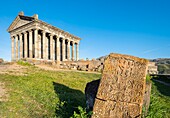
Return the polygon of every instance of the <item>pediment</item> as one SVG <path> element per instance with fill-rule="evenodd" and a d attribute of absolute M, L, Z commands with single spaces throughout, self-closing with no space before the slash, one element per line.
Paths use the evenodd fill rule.
<path fill-rule="evenodd" d="M 17 16 L 8 29 L 8 33 L 9 32 L 13 30 L 26 24 L 30 23 L 33 19 L 29 20 L 31 19 L 22 18 L 25 16 Z"/>

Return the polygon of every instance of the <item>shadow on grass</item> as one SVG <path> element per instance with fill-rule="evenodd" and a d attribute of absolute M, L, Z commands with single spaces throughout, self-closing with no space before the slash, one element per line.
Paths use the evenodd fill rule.
<path fill-rule="evenodd" d="M 157 88 L 158 91 L 162 94 L 166 96 L 170 96 L 170 92 L 169 89 L 170 91 L 170 86 L 167 86 L 156 81 L 155 82 L 153 78 L 154 84 Z"/>
<path fill-rule="evenodd" d="M 64 118 L 68 118 L 73 115 L 74 111 L 78 111 L 78 106 L 86 107 L 85 106 L 85 96 L 80 90 L 76 90 L 68 87 L 64 85 L 54 82 L 53 83 L 54 89 L 59 98 L 60 101 L 58 105 L 57 103 L 56 110 L 56 117 Z"/>

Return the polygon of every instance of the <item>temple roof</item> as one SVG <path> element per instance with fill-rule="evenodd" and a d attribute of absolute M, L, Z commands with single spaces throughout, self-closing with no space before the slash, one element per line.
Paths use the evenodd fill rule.
<path fill-rule="evenodd" d="M 58 28 L 47 23 L 43 21 L 38 19 L 38 15 L 36 14 L 33 16 L 32 17 L 28 16 L 24 16 L 24 13 L 22 12 L 20 12 L 13 22 L 11 24 L 7 30 L 9 33 L 18 28 L 24 25 L 26 25 L 32 22 L 37 22 L 47 26 L 55 30 L 59 30 L 60 32 L 65 33 L 69 35 L 79 39 L 80 41 L 80 38 L 65 31 Z"/>
<path fill-rule="evenodd" d="M 35 18 L 32 17 L 19 15 L 19 18 L 22 20 L 33 21 Z"/>

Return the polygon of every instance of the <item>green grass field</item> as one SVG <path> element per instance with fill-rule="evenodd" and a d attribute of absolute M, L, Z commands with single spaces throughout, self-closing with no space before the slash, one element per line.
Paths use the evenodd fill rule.
<path fill-rule="evenodd" d="M 0 75 L 0 82 L 4 82 L 9 95 L 8 101 L 4 102 L 0 102 L 0 117 L 15 118 L 40 118 L 45 117 L 52 118 L 50 117 L 68 118 L 73 115 L 74 111 L 78 111 L 78 106 L 85 108 L 85 99 L 84 90 L 87 82 L 98 79 L 102 76 L 100 74 L 84 73 L 80 72 L 64 71 L 47 71 L 37 68 L 33 66 L 26 65 L 28 68 L 24 75 L 20 76 L 8 75 Z M 151 105 L 149 113 L 147 118 L 170 118 L 170 94 L 169 92 L 170 88 L 155 82 L 153 82 L 151 100 Z"/>

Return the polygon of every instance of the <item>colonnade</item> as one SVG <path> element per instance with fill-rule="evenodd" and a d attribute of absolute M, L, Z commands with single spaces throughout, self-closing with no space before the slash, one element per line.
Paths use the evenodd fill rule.
<path fill-rule="evenodd" d="M 11 37 L 12 57 L 12 61 L 16 61 L 23 58 L 31 58 L 48 60 L 59 61 L 78 61 L 79 59 L 79 41 L 76 41 L 73 39 L 66 38 L 62 36 L 59 36 L 55 34 L 49 33 L 45 31 L 37 29 L 32 29 L 25 32 L 19 33 L 12 36 Z"/>

